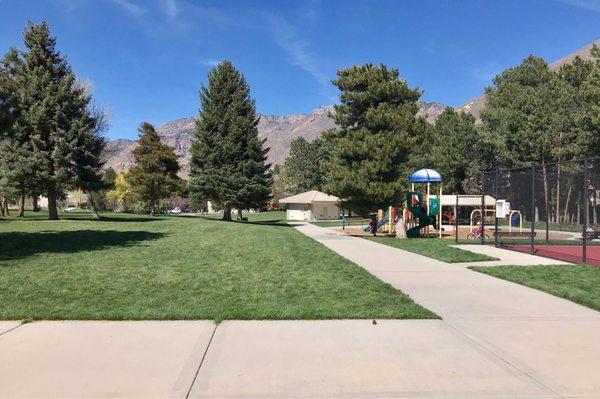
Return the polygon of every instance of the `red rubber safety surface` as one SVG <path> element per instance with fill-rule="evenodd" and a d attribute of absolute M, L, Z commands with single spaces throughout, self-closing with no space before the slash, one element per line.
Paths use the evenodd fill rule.
<path fill-rule="evenodd" d="M 534 248 L 536 255 L 568 262 L 577 263 L 582 263 L 583 246 L 579 245 L 538 245 L 536 244 Z M 600 246 L 596 245 L 592 246 L 588 245 L 586 250 L 587 264 L 595 266 L 600 266 Z M 531 253 L 531 247 L 528 245 L 507 245 L 505 248 L 526 253 Z"/>

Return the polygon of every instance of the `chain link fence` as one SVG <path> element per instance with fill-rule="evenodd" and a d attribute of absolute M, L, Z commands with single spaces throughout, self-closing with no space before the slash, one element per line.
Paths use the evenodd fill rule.
<path fill-rule="evenodd" d="M 600 157 L 580 160 L 545 164 L 519 168 L 491 171 L 484 174 L 477 190 L 482 198 L 481 210 L 493 217 L 484 217 L 481 225 L 486 237 L 498 246 L 529 253 L 575 263 L 584 263 L 600 266 Z M 494 210 L 490 212 L 488 201 L 483 207 L 485 195 L 493 198 Z M 480 240 L 485 243 L 485 237 Z"/>

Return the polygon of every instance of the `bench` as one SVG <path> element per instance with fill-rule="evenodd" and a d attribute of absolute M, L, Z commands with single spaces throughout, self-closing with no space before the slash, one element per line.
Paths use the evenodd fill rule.
<path fill-rule="evenodd" d="M 580 238 L 581 242 L 585 238 L 587 242 L 595 239 L 600 239 L 600 226 L 598 225 L 593 225 L 595 226 L 590 226 L 591 230 L 586 231 L 584 236 L 582 233 L 582 237 Z"/>
<path fill-rule="evenodd" d="M 521 238 L 525 237 L 529 239 L 530 239 L 537 236 L 537 232 L 526 231 L 522 232 L 518 231 L 504 231 L 500 230 L 495 232 L 495 236 L 499 238 L 506 237 L 521 237 Z"/>

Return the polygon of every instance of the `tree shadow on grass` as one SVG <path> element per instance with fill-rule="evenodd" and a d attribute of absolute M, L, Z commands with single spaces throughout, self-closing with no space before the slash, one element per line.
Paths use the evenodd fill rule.
<path fill-rule="evenodd" d="M 135 216 L 131 214 L 114 214 L 108 215 L 100 213 L 100 219 L 94 219 L 91 213 L 76 213 L 70 214 L 60 213 L 58 221 L 64 220 L 65 221 L 97 222 L 148 222 L 164 220 L 164 218 L 149 216 L 145 216 L 139 215 Z M 49 221 L 47 214 L 34 214 L 28 213 L 25 218 L 20 219 L 11 214 L 11 217 L 4 219 L 0 218 L 2 220 L 24 222 L 57 222 L 57 221 Z"/>
<path fill-rule="evenodd" d="M 199 218 L 205 220 L 214 222 L 231 223 L 236 223 L 244 225 L 257 225 L 275 227 L 294 227 L 289 224 L 283 219 L 276 219 L 260 221 L 242 221 L 233 219 L 232 221 L 225 221 L 220 218 L 209 217 L 205 216 L 196 216 Z"/>
<path fill-rule="evenodd" d="M 71 231 L 13 232 L 0 232 L 0 260 L 11 260 L 20 259 L 43 253 L 75 253 L 83 251 L 89 251 L 107 249 L 113 247 L 129 247 L 137 245 L 144 241 L 162 238 L 166 234 L 146 231 L 113 231 L 91 230 L 77 230 Z"/>
<path fill-rule="evenodd" d="M 101 215 L 100 219 L 89 219 L 90 221 L 109 222 L 148 222 L 164 220 L 165 219 L 154 217 L 134 217 L 136 216 L 130 217 L 121 217 L 107 216 Z"/>

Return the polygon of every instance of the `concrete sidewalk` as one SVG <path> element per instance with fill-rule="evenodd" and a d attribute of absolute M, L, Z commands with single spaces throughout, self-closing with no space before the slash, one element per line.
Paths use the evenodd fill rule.
<path fill-rule="evenodd" d="M 570 263 L 558 260 L 524 253 L 495 247 L 490 245 L 467 244 L 453 245 L 453 247 L 472 252 L 498 258 L 498 260 L 492 261 L 457 263 L 452 264 L 456 266 L 474 266 L 472 265 L 483 266 L 516 265 L 523 266 L 546 265 L 565 265 Z"/>
<path fill-rule="evenodd" d="M 378 397 L 411 398 L 557 398 L 555 393 L 440 320 L 383 320 L 373 324 L 371 320 L 341 320 L 337 321 L 226 321 L 217 326 L 208 321 L 121 322 L 67 321 L 27 323 L 0 335 L 0 397 L 5 398 L 292 398 L 340 397 L 353 398 Z"/>
<path fill-rule="evenodd" d="M 479 345 L 557 394 L 568 397 L 600 397 L 600 317 L 600 313 L 560 298 L 516 284 L 472 271 L 460 265 L 453 265 L 374 242 L 337 233 L 309 224 L 295 227 L 300 231 L 356 263 L 384 281 L 403 291 L 416 302 L 440 315 L 446 323 Z"/>

